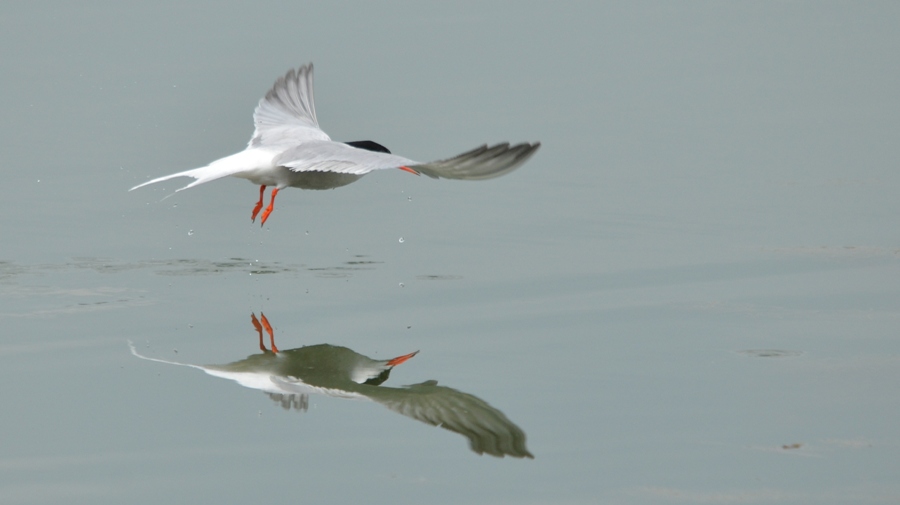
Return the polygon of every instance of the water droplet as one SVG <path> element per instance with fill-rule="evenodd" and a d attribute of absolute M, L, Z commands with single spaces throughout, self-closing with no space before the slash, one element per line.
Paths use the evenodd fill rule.
<path fill-rule="evenodd" d="M 309 230 L 305 231 L 305 235 L 309 235 L 309 231 L 307 231 Z"/>
<path fill-rule="evenodd" d="M 405 287 L 404 283 L 400 282 L 402 283 L 399 283 L 399 287 L 403 288 L 404 287 Z"/>
<path fill-rule="evenodd" d="M 405 241 L 403 237 L 400 237 L 399 239 L 399 243 L 404 243 L 404 241 Z"/>
<path fill-rule="evenodd" d="M 195 233 L 194 232 L 192 229 L 188 231 L 188 235 L 191 236 Z"/>
<path fill-rule="evenodd" d="M 411 202 L 412 198 L 411 200 L 411 196 L 408 196 L 408 201 Z"/>

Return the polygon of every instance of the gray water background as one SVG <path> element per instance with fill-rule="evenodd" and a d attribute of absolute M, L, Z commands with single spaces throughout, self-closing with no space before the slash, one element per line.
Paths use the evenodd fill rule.
<path fill-rule="evenodd" d="M 900 122 L 900 8 L 889 2 L 615 2 L 306 3 L 302 2 L 75 3 L 9 2 L 0 7 L 0 244 L 0 502 L 5 503 L 757 503 L 895 503 L 900 500 L 900 343 L 898 214 Z M 446 157 L 486 142 L 540 140 L 544 145 L 529 163 L 505 178 L 479 183 L 428 180 L 398 171 L 374 174 L 335 192 L 285 190 L 265 228 L 249 223 L 257 188 L 230 178 L 162 199 L 187 181 L 173 181 L 129 193 L 127 188 L 153 177 L 199 166 L 242 149 L 252 132 L 251 112 L 277 76 L 310 60 L 316 63 L 316 107 L 321 126 L 336 140 L 376 140 L 400 154 L 420 161 Z M 480 397 L 525 430 L 534 460 L 498 459 L 469 452 L 465 439 L 364 402 L 313 396 L 308 413 L 285 412 L 262 394 L 194 370 L 138 360 L 128 350 L 129 339 L 146 355 L 189 363 L 225 363 L 259 351 L 249 314 L 265 312 L 282 349 L 329 342 L 381 360 L 420 349 L 419 355 L 395 369 L 387 386 L 433 380 Z"/>

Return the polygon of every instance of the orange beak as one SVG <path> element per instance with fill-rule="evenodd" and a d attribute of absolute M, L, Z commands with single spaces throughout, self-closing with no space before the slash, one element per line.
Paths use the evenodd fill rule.
<path fill-rule="evenodd" d="M 415 351 L 415 352 L 405 355 L 393 358 L 387 362 L 387 365 L 392 367 L 403 363 L 411 358 L 416 355 L 420 351 Z"/>

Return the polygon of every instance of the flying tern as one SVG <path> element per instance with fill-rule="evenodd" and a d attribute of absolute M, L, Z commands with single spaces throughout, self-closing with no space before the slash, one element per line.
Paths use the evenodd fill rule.
<path fill-rule="evenodd" d="M 260 219 L 263 226 L 273 210 L 275 198 L 280 190 L 289 187 L 305 189 L 331 189 L 350 184 L 373 170 L 398 169 L 435 178 L 474 180 L 494 178 L 510 172 L 525 162 L 540 146 L 540 142 L 511 144 L 505 142 L 490 146 L 484 145 L 447 159 L 423 163 L 392 154 L 387 148 L 373 141 L 338 142 L 333 140 L 320 128 L 316 117 L 313 89 L 313 64 L 309 63 L 280 77 L 260 101 L 254 112 L 255 131 L 245 150 L 215 161 L 206 166 L 159 177 L 135 186 L 130 190 L 178 177 L 190 177 L 196 180 L 176 191 L 180 191 L 227 176 L 242 178 L 260 186 L 259 199 L 254 206 L 251 218 L 254 222 L 262 207 L 266 187 L 273 186 L 269 202 Z"/>

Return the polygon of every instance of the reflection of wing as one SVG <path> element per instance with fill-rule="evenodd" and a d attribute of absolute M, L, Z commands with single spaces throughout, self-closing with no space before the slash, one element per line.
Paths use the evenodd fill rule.
<path fill-rule="evenodd" d="M 527 450 L 525 433 L 501 412 L 475 396 L 446 387 L 438 386 L 436 381 L 427 381 L 422 383 L 406 386 L 402 388 L 388 388 L 378 387 L 366 388 L 365 394 L 375 401 L 394 411 L 417 420 L 461 434 L 469 439 L 471 449 L 478 454 L 486 453 L 498 457 L 508 456 L 533 458 L 532 454 Z"/>
<path fill-rule="evenodd" d="M 357 385 L 351 381 L 347 380 L 341 382 L 345 383 L 340 387 L 327 387 L 308 384 L 298 378 L 289 376 L 283 377 L 272 375 L 267 378 L 280 392 L 292 395 L 299 395 L 320 394 L 337 398 L 354 399 L 367 399 L 366 396 L 355 391 Z"/>

